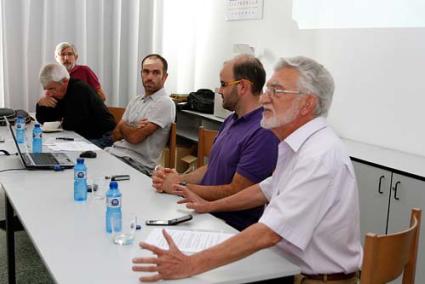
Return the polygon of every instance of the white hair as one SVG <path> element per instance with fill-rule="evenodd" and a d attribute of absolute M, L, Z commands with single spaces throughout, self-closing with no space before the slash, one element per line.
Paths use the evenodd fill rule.
<path fill-rule="evenodd" d="M 318 99 L 318 104 L 315 111 L 315 116 L 322 116 L 326 117 L 331 104 L 334 90 L 334 81 L 330 73 L 324 66 L 309 58 L 301 56 L 289 58 L 281 58 L 275 67 L 275 71 L 285 68 L 293 68 L 299 72 L 299 79 L 297 83 L 300 92 L 310 94 L 316 96 Z"/>
<path fill-rule="evenodd" d="M 44 88 L 52 81 L 56 82 L 60 82 L 64 79 L 68 79 L 71 77 L 70 76 L 66 68 L 62 65 L 55 63 L 51 63 L 53 64 L 48 64 L 42 67 L 39 74 L 40 82 Z"/>
<path fill-rule="evenodd" d="M 58 44 L 55 49 L 55 56 L 56 56 L 60 55 L 63 50 L 67 48 L 71 48 L 76 57 L 77 55 L 78 57 L 78 52 L 74 44 L 67 42 L 62 42 Z"/>

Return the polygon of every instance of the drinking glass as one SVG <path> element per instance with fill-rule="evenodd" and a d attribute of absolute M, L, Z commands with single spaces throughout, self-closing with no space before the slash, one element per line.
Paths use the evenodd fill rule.
<path fill-rule="evenodd" d="M 137 216 L 133 215 L 128 215 L 130 216 L 126 218 L 122 218 L 122 222 L 121 231 L 117 232 L 114 230 L 119 227 L 119 225 L 114 223 L 118 221 L 116 218 L 111 218 L 112 236 L 112 240 L 114 244 L 125 246 L 126 245 L 130 245 L 134 242 L 137 223 Z"/>
<path fill-rule="evenodd" d="M 93 199 L 98 200 L 105 199 L 105 195 L 107 190 L 108 184 L 108 180 L 104 178 L 106 177 L 100 176 L 102 177 L 95 177 L 87 180 L 89 186 L 91 187 L 91 195 Z"/>

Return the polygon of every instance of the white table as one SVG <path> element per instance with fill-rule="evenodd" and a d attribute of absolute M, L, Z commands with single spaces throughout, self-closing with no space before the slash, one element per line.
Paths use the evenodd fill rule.
<path fill-rule="evenodd" d="M 66 170 L 62 172 L 44 171 L 25 171 L 0 172 L 0 182 L 6 194 L 6 198 L 15 211 L 51 274 L 57 283 L 137 283 L 141 273 L 136 273 L 131 270 L 131 259 L 136 256 L 149 255 L 147 251 L 141 250 L 138 246 L 138 242 L 145 239 L 153 228 L 142 225 L 142 229 L 136 233 L 136 242 L 130 246 L 119 246 L 112 243 L 109 235 L 105 233 L 105 201 L 88 199 L 87 203 L 79 204 L 73 201 L 73 170 Z M 190 213 L 194 215 L 194 220 L 171 228 L 212 231 L 237 232 L 222 221 L 208 214 L 200 214 L 192 213 L 182 205 L 175 204 L 179 197 L 153 192 L 150 178 L 138 172 L 104 151 L 99 151 L 97 159 L 86 159 L 89 177 L 127 174 L 131 175 L 131 180 L 118 182 L 122 196 L 123 217 L 132 213 L 136 214 L 143 225 L 146 219 L 170 219 Z M 164 282 L 175 283 L 239 283 L 256 281 L 293 275 L 299 273 L 299 268 L 285 259 L 276 248 L 264 250 L 242 260 L 187 279 Z M 0 170 L 21 167 L 20 161 L 16 155 L 2 158 Z M 0 135 L 6 137 L 6 142 L 0 144 L 0 148 L 15 152 L 15 148 L 6 127 L 0 127 Z M 12 264 L 14 273 L 14 254 L 10 254 Z M 55 134 L 44 135 L 44 139 L 54 136 Z M 70 157 L 76 157 L 78 153 L 70 153 Z M 75 134 L 66 132 L 66 136 Z M 56 135 L 65 136 L 64 132 Z"/>

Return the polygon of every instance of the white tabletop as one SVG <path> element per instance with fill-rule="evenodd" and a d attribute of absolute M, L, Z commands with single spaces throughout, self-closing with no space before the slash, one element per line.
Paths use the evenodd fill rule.
<path fill-rule="evenodd" d="M 142 274 L 131 271 L 131 258 L 148 254 L 137 246 L 139 241 L 146 239 L 147 235 L 153 228 L 142 225 L 142 229 L 136 233 L 136 242 L 130 246 L 122 246 L 114 245 L 105 230 L 105 201 L 88 199 L 87 203 L 79 204 L 73 201 L 73 170 L 66 170 L 62 172 L 44 171 L 24 171 L 0 172 L 0 181 L 27 232 L 56 282 L 61 283 L 138 283 L 138 277 Z M 210 231 L 237 232 L 222 221 L 208 214 L 197 214 L 176 203 L 179 197 L 153 192 L 150 179 L 103 151 L 99 151 L 96 159 L 86 159 L 89 177 L 130 174 L 131 180 L 118 182 L 122 196 L 122 209 L 124 218 L 129 215 L 136 214 L 143 225 L 146 219 L 170 219 L 190 213 L 194 215 L 194 220 L 171 228 Z M 299 272 L 299 268 L 287 261 L 276 248 L 264 250 L 242 260 L 187 279 L 165 282 L 176 283 L 240 283 L 293 275 Z M 2 157 L 0 170 L 22 167 L 17 156 Z M 1 144 L 0 147 L 14 152 L 14 145 L 4 126 L 0 128 L 0 135 L 6 137 L 6 142 Z M 64 132 L 59 134 L 45 134 L 44 138 L 55 136 L 64 136 Z M 78 153 L 69 153 L 75 159 Z M 66 133 L 67 137 L 73 133 Z"/>

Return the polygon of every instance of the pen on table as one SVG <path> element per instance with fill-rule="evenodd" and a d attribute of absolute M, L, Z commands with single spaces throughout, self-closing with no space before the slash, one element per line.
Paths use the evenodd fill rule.
<path fill-rule="evenodd" d="M 111 176 L 105 176 L 105 179 L 111 179 L 111 181 L 116 181 L 129 180 L 130 178 L 130 176 L 128 175 L 115 175 Z"/>
<path fill-rule="evenodd" d="M 68 137 L 57 137 L 56 140 L 72 141 L 74 141 L 74 138 Z"/>

